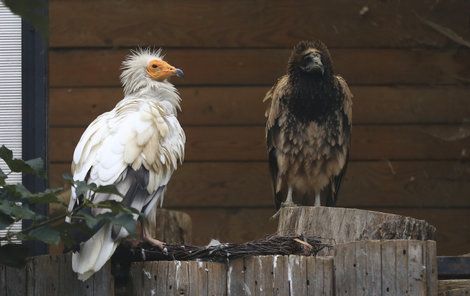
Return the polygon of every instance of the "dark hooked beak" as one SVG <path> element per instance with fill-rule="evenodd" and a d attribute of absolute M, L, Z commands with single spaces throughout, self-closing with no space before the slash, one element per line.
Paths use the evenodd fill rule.
<path fill-rule="evenodd" d="M 306 72 L 313 73 L 320 73 L 322 76 L 324 73 L 324 66 L 321 60 L 321 56 L 318 54 L 313 54 L 307 55 L 305 66 L 301 68 Z"/>
<path fill-rule="evenodd" d="M 178 68 L 175 70 L 175 75 L 180 78 L 183 78 L 184 77 L 184 73 L 183 70 L 182 70 Z"/>
<path fill-rule="evenodd" d="M 320 57 L 314 57 L 313 61 L 312 70 L 315 72 L 320 72 L 323 76 L 324 72 L 324 67 Z"/>

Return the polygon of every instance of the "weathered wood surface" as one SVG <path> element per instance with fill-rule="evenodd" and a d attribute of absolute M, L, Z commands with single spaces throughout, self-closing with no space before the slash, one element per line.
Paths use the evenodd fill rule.
<path fill-rule="evenodd" d="M 319 207 L 288 207 L 280 209 L 280 213 L 277 235 L 297 235 L 316 236 L 321 238 L 332 244 L 337 244 L 355 241 L 364 240 L 401 239 L 428 240 L 435 240 L 436 236 L 436 228 L 423 220 L 392 214 L 365 210 L 345 208 Z"/>
<path fill-rule="evenodd" d="M 369 207 L 433 207 L 437 208 L 445 205 L 449 207 L 470 207 L 470 200 L 467 195 L 470 190 L 470 163 L 464 162 L 436 161 L 432 162 L 422 161 L 351 161 L 340 190 L 339 206 L 364 208 Z M 271 181 L 267 163 L 263 162 L 221 162 L 211 163 L 187 162 L 179 169 L 175 173 L 168 187 L 167 197 L 164 202 L 164 206 L 169 207 L 266 207 L 274 210 Z M 70 169 L 70 164 L 52 164 L 50 168 L 49 181 L 55 186 L 62 186 L 62 174 Z"/>
<path fill-rule="evenodd" d="M 466 295 L 470 295 L 470 279 L 463 279 L 459 280 L 439 280 L 438 282 L 438 286 L 439 296 L 455 295 L 456 296 Z"/>
<path fill-rule="evenodd" d="M 29 259 L 24 269 L 16 269 L 4 266 L 0 266 L 0 295 L 9 296 L 103 296 L 114 296 L 114 285 L 113 278 L 111 274 L 111 267 L 109 263 L 105 265 L 102 269 L 85 282 L 79 281 L 76 275 L 72 270 L 71 265 L 71 254 L 63 255 L 48 255 L 40 256 Z"/>
<path fill-rule="evenodd" d="M 105 47 L 136 46 L 144 44 L 156 44 L 171 47 L 284 47 L 303 39 L 317 37 L 334 47 L 396 47 L 443 46 L 451 44 L 449 40 L 421 23 L 415 13 L 433 21 L 450 27 L 464 37 L 469 37 L 467 13 L 470 9 L 468 1 L 404 1 L 399 2 L 391 1 L 379 2 L 370 0 L 359 3 L 345 0 L 325 1 L 298 1 L 294 2 L 274 1 L 254 3 L 247 1 L 234 1 L 214 2 L 209 0 L 192 2 L 180 1 L 172 1 L 163 3 L 151 1 L 120 1 L 109 5 L 109 1 L 50 1 L 50 44 L 54 47 Z M 155 11 L 165 11 L 158 14 L 156 19 Z"/>
<path fill-rule="evenodd" d="M 221 263 L 190 261 L 185 262 L 174 261 L 141 262 L 132 264 L 131 269 L 130 295 L 161 295 L 156 291 L 166 291 L 170 294 L 187 295 L 301 295 L 333 295 L 333 257 L 309 257 L 292 255 L 290 256 L 259 256 L 233 260 L 226 264 Z M 160 274 L 161 268 L 168 269 L 168 273 Z"/>
<path fill-rule="evenodd" d="M 408 50 L 394 49 L 333 49 L 331 52 L 336 71 L 346 78 L 350 85 L 361 84 L 398 84 L 451 85 L 460 84 L 470 77 L 470 50 L 457 51 L 453 50 L 440 51 L 425 49 Z M 195 49 L 172 49 L 166 56 L 167 60 L 176 66 L 184 68 L 185 76 L 184 80 L 175 80 L 176 85 L 241 85 L 248 86 L 271 85 L 281 76 L 285 74 L 286 62 L 290 54 L 291 49 L 226 49 L 222 50 L 212 49 L 203 50 Z M 53 51 L 49 53 L 50 65 L 49 79 L 51 87 L 99 87 L 119 86 L 120 65 L 125 56 L 130 52 L 127 50 L 78 50 Z"/>
<path fill-rule="evenodd" d="M 354 124 L 406 124 L 449 123 L 460 124 L 470 118 L 470 99 L 468 101 L 469 87 L 460 86 L 355 86 L 350 89 L 354 95 Z M 181 87 L 179 90 L 183 99 L 180 117 L 183 126 L 198 125 L 212 126 L 217 125 L 265 125 L 265 119 L 264 114 L 267 104 L 261 101 L 269 87 L 241 87 L 228 86 L 224 87 Z M 95 88 L 51 88 L 50 93 L 49 106 L 50 126 L 55 127 L 68 126 L 82 127 L 90 123 L 99 115 L 112 109 L 122 97 L 122 88 Z M 68 110 L 74 110 L 74 116 L 70 116 Z"/>
<path fill-rule="evenodd" d="M 460 125 L 414 125 L 396 126 L 378 125 L 354 126 L 354 134 L 351 145 L 351 160 L 358 160 L 454 160 L 467 159 L 470 155 L 466 150 L 470 145 L 470 139 L 467 135 L 469 127 Z M 265 128 L 261 126 L 243 127 L 228 127 L 222 126 L 214 127 L 185 127 L 187 138 L 185 156 L 185 161 L 266 161 L 266 151 Z M 52 162 L 70 162 L 74 148 L 85 128 L 51 128 L 49 142 Z"/>
<path fill-rule="evenodd" d="M 436 253 L 436 243 L 432 241 L 400 240 L 388 240 L 384 241 L 361 241 L 335 245 L 334 265 L 335 269 L 335 295 L 394 295 L 398 296 L 409 295 L 425 295 L 436 296 L 438 292 Z"/>
<path fill-rule="evenodd" d="M 156 227 L 155 232 L 151 232 L 152 236 L 160 240 L 170 244 L 187 243 L 191 243 L 192 227 L 192 223 L 191 218 L 188 214 L 184 212 L 159 208 L 156 214 Z"/>
<path fill-rule="evenodd" d="M 470 288 L 462 288 L 460 289 L 456 289 L 448 290 L 444 292 L 437 294 L 440 296 L 466 296 L 470 295 Z"/>

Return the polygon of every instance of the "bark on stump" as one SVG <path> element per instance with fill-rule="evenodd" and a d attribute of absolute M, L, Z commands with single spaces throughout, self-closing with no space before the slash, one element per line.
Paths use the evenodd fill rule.
<path fill-rule="evenodd" d="M 348 208 L 318 207 L 287 207 L 281 208 L 277 234 L 285 236 L 288 235 L 296 235 L 315 236 L 320 237 L 325 243 L 335 244 L 366 240 L 402 239 L 415 240 L 435 240 L 436 234 L 436 228 L 425 221 L 403 216 L 392 214 L 372 211 Z"/>

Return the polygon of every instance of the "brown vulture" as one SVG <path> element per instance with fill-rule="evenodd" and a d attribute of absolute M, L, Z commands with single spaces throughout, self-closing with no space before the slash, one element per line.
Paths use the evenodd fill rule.
<path fill-rule="evenodd" d="M 270 101 L 267 111 L 266 135 L 269 165 L 272 179 L 276 209 L 294 204 L 319 206 L 323 203 L 327 206 L 335 206 L 342 178 L 346 170 L 349 153 L 351 134 L 352 106 L 352 95 L 345 80 L 334 73 L 332 62 L 328 49 L 321 41 L 302 41 L 295 46 L 288 61 L 287 74 L 281 77 L 265 96 L 264 101 Z"/>

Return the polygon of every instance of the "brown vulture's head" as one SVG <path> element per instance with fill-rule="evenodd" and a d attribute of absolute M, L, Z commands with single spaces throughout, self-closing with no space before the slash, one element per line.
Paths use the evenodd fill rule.
<path fill-rule="evenodd" d="M 331 77 L 333 74 L 333 68 L 329 51 L 324 43 L 318 40 L 313 41 L 301 41 L 295 46 L 291 54 L 288 64 L 288 70 L 289 74 L 296 75 L 318 77 Z"/>

